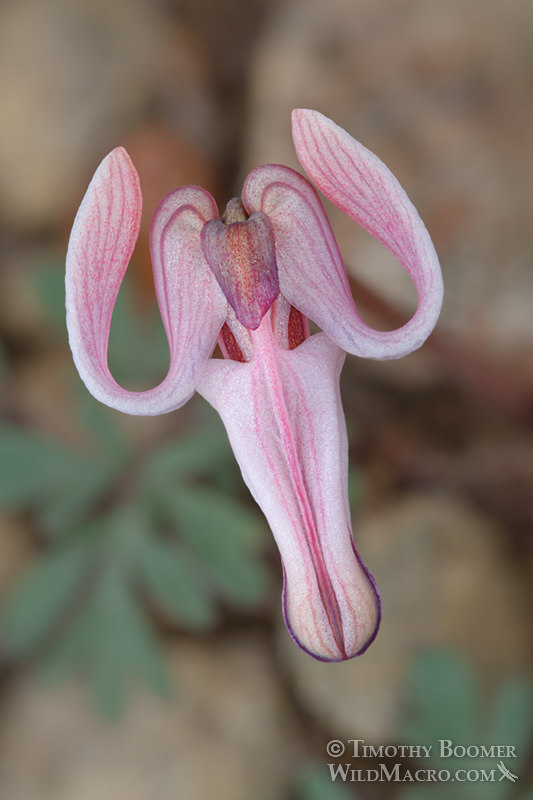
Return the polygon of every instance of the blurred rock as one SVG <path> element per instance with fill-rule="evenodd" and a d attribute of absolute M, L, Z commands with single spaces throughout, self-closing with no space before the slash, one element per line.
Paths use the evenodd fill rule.
<path fill-rule="evenodd" d="M 77 389 L 80 393 L 85 390 L 82 385 L 77 385 L 77 375 L 74 365 L 70 363 L 66 353 L 44 354 L 24 360 L 13 373 L 10 389 L 11 406 L 15 409 L 20 419 L 35 432 L 57 438 L 59 442 L 71 444 L 75 446 L 85 442 L 86 437 L 80 427 L 80 421 L 76 412 L 75 402 Z"/>
<path fill-rule="evenodd" d="M 6 702 L 0 735 L 0 796 L 14 800 L 165 800 L 171 798 L 237 800 L 283 796 L 295 751 L 294 724 L 277 683 L 270 656 L 258 638 L 232 638 L 209 645 L 180 642 L 170 656 L 176 684 L 176 700 L 172 704 L 136 694 L 122 722 L 106 725 L 87 710 L 85 693 L 71 686 L 49 691 L 29 680 L 21 680 Z"/>
<path fill-rule="evenodd" d="M 44 353 L 34 358 L 27 358 L 13 374 L 9 395 L 11 404 L 24 423 L 39 433 L 48 435 L 64 444 L 69 444 L 76 449 L 85 448 L 92 443 L 92 437 L 83 427 L 83 404 L 92 401 L 76 370 L 69 350 L 65 348 L 63 352 L 48 354 Z M 115 425 L 121 430 L 131 444 L 139 448 L 148 447 L 155 441 L 160 441 L 184 419 L 188 419 L 186 410 L 178 418 L 167 415 L 140 417 L 126 415 L 106 408 L 101 411 L 111 416 Z"/>
<path fill-rule="evenodd" d="M 245 168 L 274 161 L 298 167 L 291 143 L 289 117 L 292 107 L 311 107 L 323 111 L 378 154 L 400 179 L 432 234 L 442 262 L 446 289 L 442 325 L 487 353 L 526 357 L 525 368 L 533 372 L 530 355 L 533 338 L 530 305 L 533 287 L 531 224 L 532 206 L 531 72 L 533 67 L 533 5 L 527 0 L 512 0 L 504 5 L 497 0 L 407 2 L 334 0 L 293 0 L 280 4 L 259 46 L 252 74 L 249 103 L 251 124 Z M 413 308 L 413 288 L 384 248 L 335 210 L 330 216 L 347 266 L 387 299 L 408 311 Z"/>
<path fill-rule="evenodd" d="M 3 257 L 0 273 L 0 321 L 1 329 L 20 353 L 30 350 L 52 350 L 65 347 L 67 340 L 64 288 L 65 272 L 65 251 L 53 246 L 31 244 L 26 241 L 22 246 L 14 248 Z"/>
<path fill-rule="evenodd" d="M 448 647 L 455 649 L 471 662 L 485 688 L 493 688 L 509 675 L 527 670 L 531 663 L 531 625 L 527 615 L 520 575 L 510 565 L 504 534 L 490 519 L 452 497 L 412 495 L 359 522 L 356 527 L 356 542 L 364 560 L 373 573 L 382 597 L 383 617 L 381 629 L 376 640 L 361 658 L 339 664 L 322 664 L 303 654 L 282 634 L 283 650 L 296 692 L 309 711 L 317 715 L 336 737 L 352 738 L 356 735 L 375 742 L 393 741 L 397 738 L 400 716 L 405 706 L 405 678 L 413 659 L 423 648 Z"/>
<path fill-rule="evenodd" d="M 203 84 L 202 55 L 196 43 L 169 19 L 161 4 L 152 4 L 139 0 L 114 0 L 113 4 L 98 0 L 82 0 L 73 4 L 65 0 L 3 2 L 0 8 L 0 95 L 2 106 L 2 147 L 0 151 L 0 213 L 9 227 L 26 230 L 40 229 L 61 220 L 71 206 L 76 207 L 90 176 L 105 153 L 122 141 L 124 133 L 152 103 L 165 114 L 168 106 L 172 107 L 172 125 L 201 141 L 201 131 L 208 127 L 209 111 Z"/>
<path fill-rule="evenodd" d="M 458 470 L 456 464 L 455 475 L 458 484 L 467 488 L 471 495 L 493 514 L 511 521 L 516 526 L 521 526 L 523 530 L 530 532 L 533 527 L 533 439 L 522 431 L 519 436 L 508 435 L 504 438 L 493 437 L 491 441 L 480 437 L 466 448 Z"/>
<path fill-rule="evenodd" d="M 144 211 L 141 222 L 138 245 L 128 273 L 136 281 L 135 285 L 147 304 L 155 304 L 155 293 L 149 242 L 152 219 L 156 208 L 166 195 L 180 186 L 189 185 L 198 185 L 208 190 L 216 199 L 218 194 L 215 176 L 215 168 L 204 149 L 168 127 L 148 123 L 137 128 L 124 137 L 123 144 L 129 153 L 142 180 L 143 204 Z"/>

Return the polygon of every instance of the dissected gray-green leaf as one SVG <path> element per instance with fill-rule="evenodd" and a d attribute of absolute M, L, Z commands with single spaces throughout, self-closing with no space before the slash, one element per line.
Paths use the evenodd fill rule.
<path fill-rule="evenodd" d="M 433 742 L 440 738 L 448 738 L 461 742 L 474 742 L 479 734 L 479 721 L 480 709 L 479 686 L 475 675 L 468 663 L 457 654 L 447 650 L 436 649 L 422 652 L 414 662 L 408 680 L 408 694 L 411 712 L 402 727 L 402 739 L 423 744 Z"/>
<path fill-rule="evenodd" d="M 17 655 L 24 655 L 38 647 L 47 636 L 51 634 L 59 621 L 68 615 L 89 566 L 87 548 L 81 544 L 55 550 L 36 560 L 23 574 L 5 600 L 0 613 L 0 641 L 7 651 Z"/>
<path fill-rule="evenodd" d="M 533 687 L 531 683 L 519 677 L 507 680 L 497 694 L 489 710 L 488 723 L 485 729 L 491 741 L 514 745 L 521 760 L 527 756 L 533 742 Z"/>
<path fill-rule="evenodd" d="M 347 785 L 339 780 L 332 781 L 328 766 L 316 765 L 311 765 L 303 770 L 298 778 L 296 790 L 296 796 L 297 800 L 354 800 L 361 795 L 354 793 L 352 783 Z"/>
<path fill-rule="evenodd" d="M 163 378 L 168 369 L 169 359 L 169 349 L 161 319 L 155 308 L 150 312 L 135 306 L 134 298 L 130 290 L 127 281 L 121 288 L 114 308 L 110 332 L 108 356 L 111 371 L 120 384 L 132 389 L 140 390 L 150 388 Z"/>
<path fill-rule="evenodd" d="M 98 453 L 86 456 L 77 453 L 48 438 L 21 427 L 4 425 L 0 429 L 0 506 L 10 510 L 21 510 L 32 509 L 39 513 L 44 529 L 51 533 L 61 533 L 69 530 L 90 513 L 97 499 L 104 494 L 122 469 L 125 456 L 115 458 L 103 453 Z"/>
<path fill-rule="evenodd" d="M 170 692 L 170 682 L 157 640 L 139 606 L 137 598 L 119 570 L 111 569 L 104 570 L 95 584 L 87 601 L 59 643 L 49 655 L 45 665 L 48 676 L 61 677 L 73 672 L 85 674 L 92 686 L 96 704 L 108 716 L 115 716 L 122 708 L 126 687 L 132 676 L 140 677 L 159 694 L 166 695 Z"/>
<path fill-rule="evenodd" d="M 33 286 L 39 302 L 45 313 L 58 330 L 64 333 L 65 327 L 65 290 L 64 267 L 63 259 L 60 254 L 50 253 L 47 258 L 42 259 L 34 273 Z"/>
<path fill-rule="evenodd" d="M 146 542 L 138 568 L 139 577 L 149 596 L 161 612 L 180 624 L 194 630 L 203 630 L 209 627 L 215 622 L 217 615 L 216 605 L 210 588 L 198 565 L 184 547 L 171 542 L 163 542 L 153 538 Z"/>
<path fill-rule="evenodd" d="M 165 510 L 177 533 L 197 555 L 209 572 L 212 580 L 226 600 L 237 605 L 255 603 L 262 599 L 269 585 L 268 572 L 260 558 L 259 548 L 263 540 L 264 528 L 259 517 L 229 496 L 215 490 L 194 486 L 165 497 Z"/>
<path fill-rule="evenodd" d="M 489 748 L 494 745 L 515 746 L 518 758 L 503 758 L 505 765 L 515 774 L 520 774 L 524 756 L 530 752 L 533 733 L 532 723 L 533 687 L 521 678 L 510 679 L 504 683 L 494 698 L 486 698 L 485 707 L 481 705 L 479 684 L 475 673 L 466 660 L 455 652 L 436 649 L 419 655 L 412 667 L 408 683 L 409 708 L 399 732 L 399 738 L 406 743 L 432 745 L 431 758 L 423 765 L 448 770 L 453 774 L 455 770 L 491 773 L 495 775 L 495 780 L 462 780 L 460 784 L 438 783 L 433 786 L 412 786 L 401 791 L 400 800 L 489 800 L 508 800 L 516 795 L 516 786 L 510 781 L 501 779 L 497 768 L 498 754 L 492 757 L 475 748 L 482 746 Z M 441 757 L 439 743 L 443 739 L 450 739 L 453 747 L 472 747 L 470 754 L 461 750 L 447 757 Z"/>
<path fill-rule="evenodd" d="M 175 440 L 165 445 L 152 454 L 143 467 L 144 483 L 148 490 L 158 493 L 168 490 L 173 491 L 178 483 L 193 482 L 195 478 L 216 478 L 219 472 L 225 471 L 236 472 L 226 435 L 221 426 L 198 431 L 192 436 L 186 436 Z"/>
<path fill-rule="evenodd" d="M 92 513 L 98 499 L 106 495 L 120 473 L 118 466 L 105 460 L 96 458 L 90 461 L 80 461 L 63 482 L 50 493 L 45 502 L 40 504 L 40 518 L 45 529 L 51 533 L 68 533 Z"/>
<path fill-rule="evenodd" d="M 66 448 L 44 437 L 18 426 L 2 425 L 0 429 L 0 505 L 9 508 L 19 508 L 33 503 L 61 485 L 79 464 L 79 458 Z"/>
<path fill-rule="evenodd" d="M 99 448 L 110 452 L 115 456 L 115 460 L 128 455 L 128 444 L 125 440 L 118 424 L 119 412 L 109 408 L 98 402 L 88 393 L 80 380 L 78 401 L 77 406 L 79 417 L 84 429 L 98 444 Z"/>
<path fill-rule="evenodd" d="M 219 599 L 246 609 L 263 598 L 268 587 L 268 572 L 261 558 L 265 530 L 260 515 L 236 499 L 232 492 L 243 485 L 222 427 L 205 408 L 205 425 L 182 439 L 177 439 L 138 458 L 121 431 L 114 414 L 80 393 L 78 413 L 88 437 L 84 453 L 14 424 L 0 427 L 0 504 L 9 509 L 33 511 L 41 532 L 54 535 L 54 546 L 43 552 L 14 588 L 3 615 L 4 646 L 21 656 L 41 646 L 48 673 L 57 676 L 83 673 L 91 683 L 99 705 L 109 715 L 119 711 L 128 678 L 136 674 L 160 692 L 169 688 L 152 621 L 143 614 L 143 603 L 180 626 L 200 632 L 216 623 Z M 119 307 L 113 348 L 123 364 L 122 350 L 130 352 L 136 366 L 151 345 L 143 322 L 132 332 L 132 313 Z M 159 370 L 157 355 L 142 378 Z"/>

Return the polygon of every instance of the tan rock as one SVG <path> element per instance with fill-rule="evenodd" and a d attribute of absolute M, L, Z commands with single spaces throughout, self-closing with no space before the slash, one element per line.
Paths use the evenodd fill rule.
<path fill-rule="evenodd" d="M 0 152 L 0 212 L 11 227 L 30 230 L 62 220 L 70 208 L 76 208 L 90 176 L 105 153 L 120 143 L 125 132 L 153 99 L 160 95 L 184 121 L 182 128 L 192 136 L 197 135 L 196 119 L 205 115 L 205 94 L 199 91 L 202 72 L 194 66 L 200 55 L 189 38 L 175 27 L 160 5 L 137 0 L 81 0 L 73 4 L 66 0 L 23 0 L 1 4 L 0 9 L 0 95 L 2 106 L 2 146 Z"/>
<path fill-rule="evenodd" d="M 44 353 L 25 360 L 13 373 L 9 395 L 11 405 L 35 431 L 57 440 L 59 444 L 71 446 L 75 449 L 86 448 L 91 445 L 92 435 L 83 427 L 82 402 L 93 403 L 77 372 L 66 344 L 65 333 L 65 346 L 61 352 Z M 178 420 L 167 415 L 148 417 L 137 417 L 122 414 L 101 406 L 98 411 L 121 431 L 128 441 L 139 447 L 150 446 L 154 441 L 163 440 L 168 430 L 176 430 L 176 425 L 186 424 L 191 412 L 186 407 Z"/>
<path fill-rule="evenodd" d="M 28 248 L 22 252 L 4 258 L 0 275 L 0 317 L 3 329 L 12 337 L 25 343 L 33 339 L 39 342 L 40 347 L 55 342 L 65 342 L 65 329 L 64 322 L 59 328 L 58 319 L 54 322 L 51 315 L 44 306 L 40 291 L 39 282 L 42 276 L 39 265 L 58 261 L 57 253 L 48 253 L 43 249 Z M 64 264 L 57 262 L 58 286 L 64 279 Z M 47 274 L 52 273 L 46 266 Z"/>
<path fill-rule="evenodd" d="M 260 640 L 253 637 L 237 637 L 207 645 L 182 642 L 171 653 L 171 664 L 176 686 L 176 701 L 167 703 L 136 693 L 124 718 L 117 724 L 105 724 L 87 710 L 85 692 L 72 686 L 48 690 L 28 679 L 21 681 L 10 696 L 3 714 L 0 735 L 0 796 L 16 800 L 167 800 L 171 798 L 237 800 L 283 795 L 290 776 L 290 764 L 295 752 L 294 724 L 274 675 L 271 660 Z"/>
<path fill-rule="evenodd" d="M 321 664 L 302 654 L 282 635 L 283 649 L 296 691 L 311 713 L 316 713 L 339 738 L 357 735 L 374 742 L 394 741 L 397 736 L 400 716 L 405 706 L 405 679 L 413 660 L 422 649 L 434 647 L 453 648 L 465 657 L 478 673 L 483 686 L 492 688 L 515 671 L 526 671 L 531 662 L 531 626 L 526 614 L 520 577 L 505 558 L 503 533 L 490 519 L 452 497 L 413 495 L 404 498 L 380 512 L 359 521 L 356 527 L 356 540 L 363 558 L 375 577 L 382 597 L 383 619 L 378 637 L 365 654 L 354 660 L 339 664 Z"/>

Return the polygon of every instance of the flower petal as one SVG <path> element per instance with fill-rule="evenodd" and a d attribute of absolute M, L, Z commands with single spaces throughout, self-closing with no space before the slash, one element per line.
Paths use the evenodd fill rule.
<path fill-rule="evenodd" d="M 292 169 L 278 165 L 267 165 L 253 170 L 245 181 L 242 198 L 248 214 L 260 210 L 269 215 L 274 228 L 280 288 L 289 302 L 317 324 L 343 349 L 356 355 L 378 359 L 399 358 L 414 350 L 424 342 L 436 323 L 442 302 L 442 280 L 438 260 L 430 238 L 416 211 L 395 178 L 380 160 L 338 127 L 317 112 L 298 110 L 293 113 L 293 134 L 299 158 L 306 170 L 326 196 L 387 246 L 409 273 L 415 284 L 419 300 L 417 311 L 408 323 L 395 331 L 378 331 L 366 324 L 357 312 L 335 238 L 317 193 L 308 181 Z"/>
<path fill-rule="evenodd" d="M 327 217 L 315 189 L 305 178 L 291 168 L 280 165 L 268 165 L 254 169 L 245 179 L 242 195 L 243 203 L 249 214 L 261 210 L 270 218 L 274 229 L 276 255 L 281 294 L 296 308 L 315 322 L 344 349 L 364 356 L 364 324 L 355 307 L 341 256 Z M 358 350 L 345 346 L 351 339 L 355 340 Z"/>
<path fill-rule="evenodd" d="M 344 355 L 324 334 L 314 335 L 292 351 L 279 348 L 273 335 L 269 312 L 253 336 L 255 356 L 251 362 L 209 361 L 196 388 L 221 415 L 247 486 L 265 514 L 278 544 L 284 568 L 284 612 L 291 635 L 302 648 L 318 659 L 335 661 L 347 659 L 364 651 L 375 636 L 379 620 L 379 601 L 373 581 L 354 551 L 347 495 L 347 439 L 338 386 Z"/>
<path fill-rule="evenodd" d="M 151 415 L 168 412 L 184 404 L 193 393 L 198 374 L 212 351 L 226 314 L 226 301 L 206 263 L 200 247 L 200 232 L 206 220 L 218 216 L 216 205 L 208 193 L 198 187 L 183 187 L 165 198 L 154 216 L 151 241 L 156 291 L 170 350 L 169 373 L 159 386 L 144 392 L 130 392 L 119 386 L 111 375 L 107 363 L 107 347 L 114 304 L 138 236 L 142 201 L 138 177 L 130 158 L 123 148 L 117 148 L 104 159 L 95 174 L 78 212 L 71 234 L 66 267 L 66 300 L 69 340 L 77 368 L 88 389 L 98 400 L 126 413 Z"/>
<path fill-rule="evenodd" d="M 293 137 L 298 159 L 309 176 L 328 199 L 385 245 L 404 267 L 414 282 L 418 295 L 418 308 L 411 320 L 395 332 L 374 332 L 365 325 L 367 333 L 373 332 L 369 344 L 375 346 L 375 352 L 368 354 L 378 358 L 399 357 L 419 347 L 434 328 L 441 308 L 443 288 L 439 262 L 430 237 L 416 210 L 397 180 L 380 159 L 332 121 L 317 111 L 298 109 L 292 113 Z"/>

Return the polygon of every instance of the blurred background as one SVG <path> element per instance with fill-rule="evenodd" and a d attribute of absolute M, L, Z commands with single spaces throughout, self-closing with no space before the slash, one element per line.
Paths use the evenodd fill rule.
<path fill-rule="evenodd" d="M 115 0 L 0 0 L 0 798 L 4 800 L 340 800 L 354 798 L 526 800 L 532 781 L 533 366 L 532 257 L 533 4 L 526 0 Z M 64 327 L 64 256 L 74 215 L 97 164 L 118 143 L 128 148 L 140 174 L 145 205 L 142 234 L 113 319 L 110 360 L 114 374 L 128 389 L 153 387 L 165 374 L 168 355 L 154 300 L 148 245 L 149 219 L 163 195 L 181 184 L 194 183 L 210 189 L 222 209 L 252 167 L 271 162 L 298 167 L 290 137 L 290 109 L 316 107 L 377 153 L 399 178 L 425 221 L 441 258 L 446 290 L 441 323 L 421 351 L 398 362 L 373 363 L 348 357 L 341 385 L 350 438 L 352 511 L 356 541 L 383 594 L 381 635 L 363 657 L 344 664 L 321 665 L 296 649 L 283 626 L 280 607 L 281 569 L 269 530 L 244 488 L 218 418 L 198 396 L 177 413 L 158 418 L 128 418 L 100 406 L 88 396 L 73 367 Z M 504 763 L 520 780 L 462 784 L 332 783 L 327 763 L 372 769 L 381 759 L 327 756 L 328 740 L 364 739 L 366 744 L 513 744 L 519 756 Z M 397 327 L 414 309 L 413 288 L 388 253 L 342 214 L 327 205 L 361 313 L 379 328 Z M 495 768 L 495 759 L 401 759 L 403 767 Z"/>

